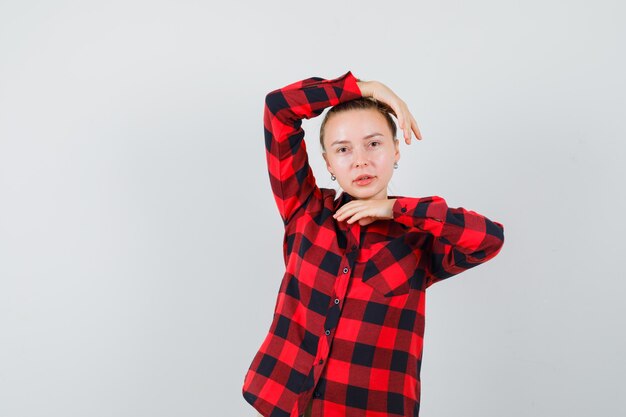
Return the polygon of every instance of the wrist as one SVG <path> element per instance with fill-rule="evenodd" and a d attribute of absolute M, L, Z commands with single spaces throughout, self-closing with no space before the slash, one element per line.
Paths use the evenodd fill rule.
<path fill-rule="evenodd" d="M 389 199 L 387 200 L 388 206 L 388 218 L 390 219 L 394 219 L 393 207 L 394 207 L 396 201 L 395 197 L 394 199 Z"/>
<path fill-rule="evenodd" d="M 358 79 L 357 80 L 357 85 L 359 88 L 363 97 L 370 97 L 372 96 L 371 87 L 371 82 Z"/>

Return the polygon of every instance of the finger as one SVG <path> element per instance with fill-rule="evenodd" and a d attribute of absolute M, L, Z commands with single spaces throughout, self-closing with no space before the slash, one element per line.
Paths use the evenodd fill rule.
<path fill-rule="evenodd" d="M 413 130 L 418 140 L 422 140 L 422 136 L 416 121 L 414 117 L 411 114 L 412 126 Z"/>
<path fill-rule="evenodd" d="M 409 118 L 405 114 L 404 118 L 405 122 L 402 128 L 403 130 L 405 141 L 407 145 L 411 143 L 411 122 Z"/>
<path fill-rule="evenodd" d="M 347 218 L 361 210 L 363 208 L 360 206 L 352 206 L 345 209 L 339 214 L 335 217 L 337 220 L 342 221 Z"/>
<path fill-rule="evenodd" d="M 407 108 L 407 117 L 406 115 L 407 123 L 407 129 L 409 136 L 409 144 L 411 143 L 413 130 L 413 119 L 410 113 Z"/>
<path fill-rule="evenodd" d="M 401 125 L 404 135 L 405 142 L 410 145 L 411 141 L 411 128 L 412 122 L 411 115 L 405 103 L 402 103 L 402 119 L 403 121 Z"/>
<path fill-rule="evenodd" d="M 356 221 L 365 217 L 369 216 L 369 214 L 367 210 L 363 210 L 354 214 L 347 222 L 350 224 L 354 223 Z"/>
<path fill-rule="evenodd" d="M 408 128 L 409 132 L 413 132 L 415 135 L 416 139 L 421 140 L 421 134 L 417 128 L 417 124 L 411 112 L 410 112 L 407 107 L 407 118 L 409 121 Z"/>
<path fill-rule="evenodd" d="M 404 135 L 404 121 L 403 114 L 400 112 L 398 112 L 398 126 L 402 131 Z"/>
<path fill-rule="evenodd" d="M 351 224 L 360 219 L 364 217 L 362 214 L 363 213 L 357 213 L 349 219 L 347 221 L 348 224 Z"/>
<path fill-rule="evenodd" d="M 402 132 L 401 135 L 402 137 L 405 141 L 406 143 L 406 133 L 404 125 L 404 121 L 400 116 L 398 119 L 398 127 L 401 131 Z M 397 138 L 400 139 L 400 138 L 401 137 Z"/>
<path fill-rule="evenodd" d="M 365 226 L 375 221 L 375 219 L 371 217 L 369 217 L 359 220 L 359 224 L 362 226 Z"/>
<path fill-rule="evenodd" d="M 405 129 L 407 142 L 405 143 L 408 145 L 412 144 L 411 143 L 411 121 L 410 121 L 407 116 L 407 123 L 404 129 Z"/>
<path fill-rule="evenodd" d="M 337 218 L 337 217 L 342 215 L 345 211 L 354 206 L 354 202 L 355 203 L 358 201 L 354 200 L 345 204 L 337 210 L 333 216 L 333 217 Z"/>
<path fill-rule="evenodd" d="M 365 226 L 378 220 L 380 219 L 375 216 L 363 216 L 358 222 L 361 226 Z"/>

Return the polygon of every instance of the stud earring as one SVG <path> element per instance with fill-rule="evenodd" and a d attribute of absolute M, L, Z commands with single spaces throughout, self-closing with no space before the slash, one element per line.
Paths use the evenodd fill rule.
<path fill-rule="evenodd" d="M 336 178 L 332 173 L 331 175 L 331 180 L 334 181 L 336 180 Z"/>
<path fill-rule="evenodd" d="M 398 163 L 396 162 L 394 162 L 394 169 L 397 169 L 398 167 Z"/>

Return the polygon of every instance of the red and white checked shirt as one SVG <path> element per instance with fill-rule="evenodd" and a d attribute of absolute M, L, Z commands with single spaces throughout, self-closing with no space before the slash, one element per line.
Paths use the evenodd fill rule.
<path fill-rule="evenodd" d="M 271 186 L 285 229 L 283 250 L 286 269 L 279 290 L 270 329 L 246 373 L 242 391 L 245 400 L 265 417 L 301 417 L 312 400 L 312 417 L 356 416 L 361 417 L 418 416 L 420 401 L 420 377 L 425 319 L 425 290 L 432 284 L 488 261 L 500 251 L 504 240 L 503 225 L 465 208 L 450 208 L 441 196 L 413 197 L 394 196 L 393 219 L 378 220 L 365 226 L 336 221 L 332 216 L 338 208 L 354 198 L 344 192 L 336 199 L 336 190 L 318 187 L 308 161 L 301 119 L 319 116 L 325 108 L 363 96 L 353 74 L 349 71 L 336 79 L 309 78 L 270 92 L 266 97 L 264 114 L 265 146 Z"/>

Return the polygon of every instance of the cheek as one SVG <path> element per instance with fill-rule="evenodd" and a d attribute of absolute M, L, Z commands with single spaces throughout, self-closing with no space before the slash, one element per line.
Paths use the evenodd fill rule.
<path fill-rule="evenodd" d="M 373 160 L 380 168 L 389 164 L 393 165 L 393 155 L 386 154 L 380 153 L 373 158 Z"/>
<path fill-rule="evenodd" d="M 345 170 L 349 168 L 351 164 L 350 158 L 344 157 L 342 158 L 337 158 L 332 162 L 334 162 L 334 166 L 341 170 Z"/>

